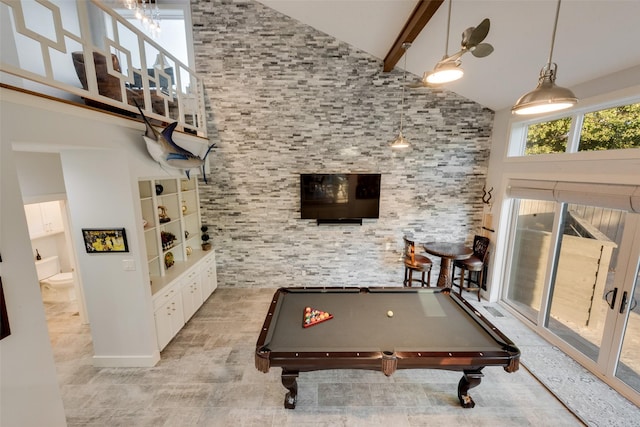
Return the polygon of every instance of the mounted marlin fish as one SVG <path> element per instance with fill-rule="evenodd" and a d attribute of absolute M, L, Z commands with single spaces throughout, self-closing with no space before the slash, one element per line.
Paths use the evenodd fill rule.
<path fill-rule="evenodd" d="M 146 129 L 143 135 L 147 149 L 152 158 L 162 166 L 183 170 L 190 180 L 190 169 L 201 168 L 203 175 L 203 179 L 207 182 L 204 165 L 206 158 L 215 144 L 211 144 L 202 158 L 179 146 L 173 141 L 172 136 L 178 122 L 167 125 L 161 133 L 154 128 L 144 114 L 140 106 L 136 103 L 139 110 L 145 123 Z"/>

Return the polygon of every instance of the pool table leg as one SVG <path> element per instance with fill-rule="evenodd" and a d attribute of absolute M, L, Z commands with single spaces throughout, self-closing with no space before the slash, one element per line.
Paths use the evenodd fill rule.
<path fill-rule="evenodd" d="M 482 371 L 481 373 L 482 368 L 477 370 L 467 370 L 463 371 L 463 376 L 460 381 L 458 385 L 458 397 L 461 404 L 464 408 L 473 408 L 476 404 L 468 393 L 468 390 L 479 385 L 483 376 Z"/>
<path fill-rule="evenodd" d="M 297 398 L 297 378 L 300 372 L 296 371 L 286 371 L 284 368 L 282 371 L 281 380 L 284 387 L 289 390 L 285 397 L 284 404 L 285 409 L 294 409 L 296 404 Z"/>

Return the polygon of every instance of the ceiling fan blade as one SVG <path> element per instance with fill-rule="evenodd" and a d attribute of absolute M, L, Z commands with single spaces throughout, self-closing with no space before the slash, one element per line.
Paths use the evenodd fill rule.
<path fill-rule="evenodd" d="M 465 30 L 463 34 L 462 46 L 470 49 L 472 47 L 476 46 L 484 40 L 488 34 L 490 27 L 490 20 L 486 18 L 476 27 L 471 27 Z"/>
<path fill-rule="evenodd" d="M 470 49 L 471 52 L 473 56 L 480 58 L 485 57 L 492 53 L 494 49 L 492 45 L 487 43 L 482 43 Z"/>

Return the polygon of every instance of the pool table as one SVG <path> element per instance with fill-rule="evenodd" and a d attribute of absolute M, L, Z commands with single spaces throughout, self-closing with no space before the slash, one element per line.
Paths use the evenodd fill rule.
<path fill-rule="evenodd" d="M 446 288 L 403 288 L 395 287 L 353 288 L 280 288 L 275 293 L 256 344 L 255 363 L 258 370 L 265 373 L 272 367 L 282 367 L 281 381 L 287 391 L 284 403 L 285 408 L 295 409 L 297 394 L 297 378 L 300 372 L 331 369 L 361 369 L 380 370 L 389 377 L 398 369 L 441 369 L 464 372 L 458 387 L 458 397 L 462 406 L 466 408 L 474 407 L 475 403 L 468 393 L 469 389 L 480 384 L 485 366 L 502 366 L 508 372 L 515 372 L 519 366 L 520 351 L 513 343 L 465 300 Z M 302 327 L 305 306 L 331 313 L 333 318 L 309 327 Z"/>

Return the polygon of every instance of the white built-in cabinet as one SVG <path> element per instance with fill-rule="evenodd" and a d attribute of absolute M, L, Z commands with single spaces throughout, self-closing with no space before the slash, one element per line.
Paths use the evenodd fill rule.
<path fill-rule="evenodd" d="M 25 213 L 27 220 L 30 238 L 33 239 L 64 232 L 64 228 L 60 204 L 58 201 L 47 202 L 24 205 Z"/>
<path fill-rule="evenodd" d="M 180 291 L 176 286 L 170 286 L 154 297 L 154 314 L 158 347 L 161 351 L 166 346 L 177 333 L 184 326 L 185 322 L 182 298 Z"/>
<path fill-rule="evenodd" d="M 199 197 L 196 180 L 179 178 L 140 179 L 139 188 L 143 228 L 152 295 L 158 348 L 162 350 L 208 298 L 217 286 L 215 255 L 214 250 L 202 251 L 200 243 L 200 228 Z M 168 245 L 162 241 L 167 232 L 175 236 L 175 240 Z M 173 265 L 166 260 L 173 259 Z"/>
<path fill-rule="evenodd" d="M 152 290 L 156 331 L 159 350 L 162 350 L 209 297 L 217 287 L 215 254 L 213 250 L 208 251 L 201 251 L 191 256 L 188 261 L 168 270 L 168 274 L 152 282 Z"/>

